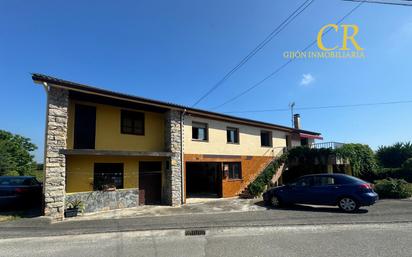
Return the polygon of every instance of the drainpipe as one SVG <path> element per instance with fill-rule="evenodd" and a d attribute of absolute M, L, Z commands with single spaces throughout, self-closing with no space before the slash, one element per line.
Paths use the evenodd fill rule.
<path fill-rule="evenodd" d="M 185 108 L 182 113 L 181 111 L 180 124 L 180 129 L 181 147 L 181 202 L 183 205 L 185 197 L 184 182 L 185 184 L 184 178 L 185 180 L 184 171 L 184 166 L 185 168 L 184 161 L 184 154 L 183 150 L 184 142 L 184 137 L 183 133 L 184 125 L 184 116 L 187 110 Z"/>

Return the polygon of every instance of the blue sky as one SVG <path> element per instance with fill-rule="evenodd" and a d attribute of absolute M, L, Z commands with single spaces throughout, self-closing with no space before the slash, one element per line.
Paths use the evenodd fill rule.
<path fill-rule="evenodd" d="M 29 137 L 39 146 L 35 159 L 42 161 L 45 118 L 45 91 L 31 82 L 30 72 L 37 72 L 117 91 L 188 105 L 192 104 L 273 30 L 284 19 L 304 1 L 300 0 L 276 1 L 216 0 L 154 1 L 0 1 L 0 74 L 1 78 L 0 128 Z M 359 25 L 358 43 L 365 49 L 366 59 L 297 60 L 253 91 L 216 111 L 223 112 L 266 109 L 287 108 L 289 102 L 295 101 L 297 107 L 334 105 L 407 100 L 412 100 L 411 72 L 412 46 L 412 9 L 407 7 L 372 4 L 364 4 L 343 23 Z M 357 4 L 335 0 L 317 0 L 229 80 L 197 106 L 208 109 L 221 103 L 254 84 L 285 62 L 283 51 L 299 50 L 314 40 L 320 28 L 329 23 L 334 23 Z M 402 104 L 354 108 L 300 111 L 303 128 L 322 132 L 326 141 L 357 142 L 369 144 L 372 148 L 400 141 L 412 140 L 411 132 L 412 122 L 411 116 L 412 104 Z M 286 125 L 290 125 L 290 112 L 238 113 L 244 117 Z M 324 39 L 329 44 L 338 39 L 338 34 L 330 32 Z M 305 77 L 307 83 L 301 83 Z"/>

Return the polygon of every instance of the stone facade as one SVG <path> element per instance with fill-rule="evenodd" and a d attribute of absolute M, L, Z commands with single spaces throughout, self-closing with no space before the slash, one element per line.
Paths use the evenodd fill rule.
<path fill-rule="evenodd" d="M 109 192 L 102 191 L 84 192 L 67 194 L 65 198 L 66 200 L 66 204 L 74 201 L 79 200 L 83 202 L 85 207 L 84 212 L 86 213 L 103 211 L 117 209 L 136 207 L 138 206 L 138 189 L 122 189 L 114 191 L 107 191 Z"/>
<path fill-rule="evenodd" d="M 166 177 L 164 195 L 164 203 L 174 206 L 178 206 L 182 204 L 182 165 L 181 154 L 183 149 L 181 147 L 182 139 L 181 135 L 182 131 L 181 122 L 181 115 L 179 111 L 171 110 L 165 114 L 165 143 L 166 151 L 172 152 L 172 155 L 169 160 L 170 165 L 168 170 L 166 170 Z"/>
<path fill-rule="evenodd" d="M 66 149 L 68 110 L 68 92 L 69 91 L 51 86 L 48 89 L 47 100 L 46 135 L 45 155 L 44 168 L 45 172 L 44 185 L 44 214 L 58 220 L 62 220 L 64 216 L 65 186 L 65 174 L 66 164 L 65 155 L 58 153 L 62 149 Z"/>

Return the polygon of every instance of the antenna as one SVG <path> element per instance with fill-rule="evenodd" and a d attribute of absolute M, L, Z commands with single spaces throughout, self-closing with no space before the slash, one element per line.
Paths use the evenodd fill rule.
<path fill-rule="evenodd" d="M 294 126 L 294 110 L 295 102 L 290 102 L 289 105 L 290 111 L 291 109 L 291 124 L 293 128 Z"/>

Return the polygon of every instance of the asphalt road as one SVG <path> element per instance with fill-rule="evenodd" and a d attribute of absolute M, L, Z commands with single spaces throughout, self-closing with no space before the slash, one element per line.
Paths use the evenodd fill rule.
<path fill-rule="evenodd" d="M 0 241 L 0 256 L 5 257 L 30 256 L 34 257 L 39 256 L 43 257 L 52 256 L 70 257 L 74 256 L 101 257 L 112 256 L 116 257 L 129 256 L 235 256 L 278 256 L 285 257 L 294 256 L 341 257 L 373 256 L 408 257 L 412 256 L 412 223 L 398 223 L 394 224 L 376 224 L 301 226 L 285 227 L 238 228 L 226 229 L 208 229 L 205 236 L 185 236 L 183 232 L 179 230 L 135 232 L 122 232 L 67 236 L 4 239 Z"/>
<path fill-rule="evenodd" d="M 27 237 L 34 237 L 99 233 L 153 230 L 176 229 L 203 228 L 219 228 L 273 226 L 306 225 L 347 224 L 372 224 L 395 223 L 412 223 L 412 200 L 382 200 L 373 206 L 361 209 L 359 213 L 350 214 L 340 212 L 338 208 L 332 207 L 317 207 L 303 206 L 286 209 L 271 209 L 259 211 L 222 213 L 214 214 L 198 214 L 167 216 L 126 218 L 119 219 L 68 221 L 53 224 L 49 224 L 47 220 L 43 219 L 23 219 L 12 222 L 0 223 L 0 238 Z"/>

